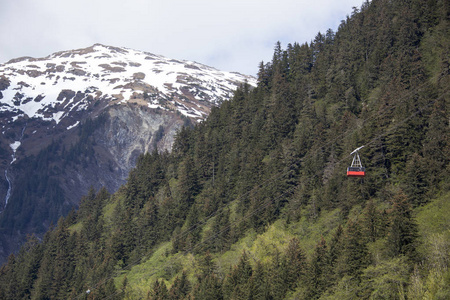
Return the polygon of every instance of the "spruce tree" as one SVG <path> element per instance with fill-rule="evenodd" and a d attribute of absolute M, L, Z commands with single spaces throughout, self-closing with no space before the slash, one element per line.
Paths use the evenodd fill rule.
<path fill-rule="evenodd" d="M 167 287 L 164 281 L 165 280 L 158 281 L 160 280 L 156 280 L 154 284 L 151 292 L 149 296 L 149 299 L 154 300 L 167 300 L 169 299 L 169 295 Z"/>
<path fill-rule="evenodd" d="M 251 290 L 250 279 L 252 275 L 253 271 L 251 265 L 250 265 L 248 256 L 244 250 L 239 262 L 231 271 L 228 275 L 224 282 L 223 287 L 223 293 L 225 298 L 230 299 L 250 299 L 251 295 L 250 294 Z"/>
<path fill-rule="evenodd" d="M 350 220 L 347 223 L 342 242 L 342 249 L 339 257 L 337 263 L 337 268 L 338 276 L 341 277 L 345 275 L 357 277 L 361 275 L 362 269 L 369 265 L 370 260 L 369 259 L 368 251 L 365 240 L 363 237 L 360 226 L 357 222 Z"/>
<path fill-rule="evenodd" d="M 253 300 L 259 300 L 270 299 L 270 287 L 268 281 L 268 276 L 267 271 L 265 267 L 262 263 L 258 261 L 252 273 L 252 277 L 250 278 L 249 285 L 249 294 Z"/>
<path fill-rule="evenodd" d="M 404 255 L 414 262 L 417 258 L 417 243 L 418 231 L 416 222 L 413 215 L 412 209 L 405 194 L 401 193 L 394 196 L 393 201 L 392 208 L 390 212 L 390 224 L 387 237 L 387 247 L 391 256 Z"/>
<path fill-rule="evenodd" d="M 185 299 L 187 298 L 189 293 L 191 289 L 191 285 L 188 279 L 187 280 L 187 275 L 186 271 L 183 271 L 181 277 L 177 276 L 175 279 L 173 284 L 169 292 L 169 300 Z"/>
<path fill-rule="evenodd" d="M 316 246 L 312 257 L 310 266 L 307 275 L 308 280 L 307 287 L 307 295 L 308 299 L 318 299 L 322 293 L 326 290 L 330 283 L 329 281 L 330 269 L 328 247 L 326 242 L 323 236 Z"/>
<path fill-rule="evenodd" d="M 286 272 L 286 282 L 289 289 L 294 290 L 305 278 L 307 271 L 306 255 L 303 249 L 301 248 L 299 238 L 292 238 L 289 243 L 285 253 L 286 259 L 286 263 L 284 272 Z"/>

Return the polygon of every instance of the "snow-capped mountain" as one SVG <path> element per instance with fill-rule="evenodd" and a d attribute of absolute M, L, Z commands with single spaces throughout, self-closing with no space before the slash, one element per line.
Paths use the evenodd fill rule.
<path fill-rule="evenodd" d="M 254 87 L 257 81 L 252 77 L 230 72 L 221 71 L 196 62 L 177 60 L 140 51 L 97 44 L 87 48 L 55 53 L 44 58 L 34 58 L 26 57 L 14 59 L 0 66 L 0 262 L 20 245 L 28 233 L 44 233 L 49 225 L 74 207 L 92 186 L 97 190 L 104 186 L 112 193 L 125 182 L 129 172 L 134 166 L 139 155 L 156 149 L 160 151 L 170 150 L 176 134 L 182 126 L 196 123 L 206 118 L 211 108 L 230 98 L 236 88 L 245 82 Z"/>
<path fill-rule="evenodd" d="M 1 82 L 0 87 L 1 111 L 11 111 L 13 120 L 22 116 L 52 120 L 57 124 L 72 112 L 87 109 L 91 103 L 101 98 L 108 100 L 109 104 L 122 103 L 130 101 L 141 102 L 151 108 L 159 108 L 165 110 L 176 110 L 186 116 L 201 119 L 207 116 L 210 106 L 219 104 L 230 97 L 235 89 L 244 81 L 254 86 L 254 78 L 236 73 L 224 72 L 195 62 L 170 59 L 165 57 L 131 49 L 113 47 L 97 44 L 89 48 L 59 52 L 44 58 L 36 59 L 27 57 L 12 60 L 0 67 Z"/>

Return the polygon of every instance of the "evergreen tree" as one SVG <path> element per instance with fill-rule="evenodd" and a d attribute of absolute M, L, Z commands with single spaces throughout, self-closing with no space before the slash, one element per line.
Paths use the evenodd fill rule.
<path fill-rule="evenodd" d="M 70 287 L 70 282 L 74 273 L 74 259 L 73 250 L 75 247 L 74 239 L 69 239 L 68 229 L 64 225 L 63 219 L 60 219 L 56 228 L 51 234 L 48 234 L 46 246 L 43 252 L 44 253 L 35 286 L 33 290 L 32 297 L 39 298 L 67 298 L 71 290 Z"/>
<path fill-rule="evenodd" d="M 198 261 L 198 266 L 200 273 L 196 275 L 199 281 L 200 281 L 207 277 L 208 276 L 212 275 L 216 272 L 216 268 L 215 264 L 212 259 L 212 257 L 209 251 L 208 251 L 204 254 L 206 255 L 201 256 L 199 260 Z"/>
<path fill-rule="evenodd" d="M 393 198 L 392 210 L 390 212 L 390 225 L 388 230 L 387 245 L 390 255 L 394 256 L 404 255 L 413 261 L 417 260 L 417 254 L 416 250 L 417 246 L 417 225 L 415 221 L 411 207 L 406 197 L 402 192 Z"/>
<path fill-rule="evenodd" d="M 214 274 L 212 274 L 207 276 L 200 281 L 194 289 L 192 294 L 194 299 L 214 300 L 219 300 L 223 299 L 223 297 L 221 289 L 222 285 L 221 280 Z"/>
<path fill-rule="evenodd" d="M 154 300 L 167 300 L 169 299 L 169 295 L 167 287 L 163 280 L 159 281 L 160 280 L 156 280 L 153 286 L 151 294 L 149 295 L 149 299 Z"/>
<path fill-rule="evenodd" d="M 181 277 L 177 276 L 169 292 L 169 298 L 170 300 L 183 299 L 187 299 L 188 296 L 190 291 L 191 287 L 189 280 L 187 278 L 187 273 L 183 270 Z"/>
<path fill-rule="evenodd" d="M 347 224 L 342 242 L 342 250 L 338 259 L 337 264 L 338 276 L 341 277 L 347 275 L 356 277 L 360 276 L 363 268 L 369 265 L 369 257 L 367 247 L 361 231 L 360 225 L 356 222 L 349 220 Z"/>
<path fill-rule="evenodd" d="M 18 283 L 16 277 L 16 260 L 14 254 L 11 254 L 8 258 L 8 262 L 0 268 L 0 277 L 4 278 L 1 282 L 1 286 L 0 293 L 1 299 L 13 299 L 21 293 L 18 289 Z"/>
<path fill-rule="evenodd" d="M 362 233 L 368 242 L 374 242 L 377 238 L 381 237 L 380 232 L 380 226 L 379 213 L 376 209 L 373 199 L 370 199 L 367 203 L 364 212 L 363 218 L 361 222 L 362 224 L 362 228 L 363 232 Z"/>
<path fill-rule="evenodd" d="M 286 283 L 289 289 L 294 290 L 305 278 L 307 271 L 306 255 L 303 249 L 301 248 L 299 239 L 294 238 L 290 241 L 286 251 L 286 263 L 285 267 L 286 277 Z"/>
<path fill-rule="evenodd" d="M 307 291 L 307 295 L 308 299 L 318 299 L 322 293 L 326 290 L 330 283 L 329 280 L 330 271 L 328 248 L 327 244 L 323 237 L 316 246 L 314 251 L 309 269 L 307 274 L 308 282 Z"/>
<path fill-rule="evenodd" d="M 270 299 L 270 286 L 268 282 L 268 275 L 266 270 L 264 266 L 261 262 L 257 262 L 255 268 L 252 273 L 252 277 L 250 278 L 249 285 L 249 291 L 250 299 L 259 300 Z"/>
<path fill-rule="evenodd" d="M 450 138 L 447 129 L 449 125 L 448 114 L 448 104 L 446 105 L 445 99 L 436 99 L 433 104 L 432 111 L 429 118 L 427 131 L 423 145 L 423 155 L 424 161 L 423 163 L 426 167 L 425 178 L 419 178 L 426 180 L 428 189 L 436 190 L 439 186 L 441 181 L 449 177 L 450 170 L 445 166 L 449 166 L 450 148 Z M 425 183 L 420 182 L 422 186 Z"/>
<path fill-rule="evenodd" d="M 42 249 L 37 238 L 33 234 L 27 241 L 21 249 L 14 263 L 17 267 L 16 276 L 12 275 L 11 278 L 16 277 L 18 287 L 17 288 L 17 292 L 14 297 L 21 298 L 25 298 L 30 297 L 33 285 L 38 276 L 38 273 L 43 253 L 42 254 Z M 15 291 L 15 288 L 11 286 L 11 290 Z M 0 299 L 7 299 L 7 297 L 2 298 L 0 295 Z M 10 296 L 13 297 L 12 293 Z M 8 275 L 5 276 L 9 277 Z"/>
<path fill-rule="evenodd" d="M 179 205 L 177 206 L 177 210 L 180 217 L 185 216 L 187 211 L 188 211 L 194 200 L 194 196 L 199 192 L 199 187 L 197 175 L 195 169 L 194 163 L 191 157 L 189 157 L 181 164 L 179 178 L 179 188 L 180 194 Z"/>
<path fill-rule="evenodd" d="M 289 288 L 289 273 L 287 266 L 287 262 L 286 258 L 282 256 L 280 252 L 276 250 L 272 261 L 269 267 L 269 274 L 270 294 L 271 298 L 276 299 L 283 299 Z"/>
<path fill-rule="evenodd" d="M 224 298 L 229 299 L 250 299 L 251 295 L 250 294 L 251 288 L 250 284 L 250 280 L 253 271 L 251 265 L 250 265 L 248 256 L 244 250 L 239 262 L 228 275 L 224 282 L 223 287 L 223 292 Z"/>
<path fill-rule="evenodd" d="M 148 288 L 150 297 L 169 298 L 218 299 L 227 298 L 264 299 L 303 298 L 307 299 L 394 298 L 405 290 L 413 263 L 417 262 L 419 237 L 412 208 L 423 205 L 441 193 L 443 198 L 448 188 L 449 155 L 447 103 L 448 77 L 448 10 L 443 1 L 395 0 L 368 0 L 344 20 L 336 32 L 319 33 L 311 43 L 288 45 L 286 51 L 277 42 L 272 62 L 260 65 L 257 88 L 242 85 L 233 98 L 212 109 L 207 121 L 180 130 L 171 153 L 148 153 L 140 156 L 125 185 L 111 197 L 106 190 L 92 190 L 83 199 L 78 213 L 74 213 L 46 235 L 40 244 L 31 244 L 0 269 L 0 298 L 75 298 L 92 286 L 98 287 L 87 298 L 115 297 L 111 275 L 144 258 L 150 258 L 161 243 L 172 241 L 173 251 L 194 250 L 197 267 L 176 278 L 164 278 L 174 282 L 169 292 L 161 279 Z M 34 170 L 7 209 L 16 210 L 19 202 L 25 209 L 17 214 L 17 219 L 0 219 L 0 231 L 23 230 L 22 216 L 60 215 L 61 206 L 56 205 L 48 212 L 39 208 L 42 201 L 62 201 L 62 189 L 58 188 L 48 163 L 53 154 L 63 151 L 73 160 L 88 161 L 90 150 L 86 145 L 96 125 L 89 121 L 80 128 L 80 141 L 70 150 L 58 149 L 58 142 L 28 161 Z M 299 233 L 298 239 L 289 241 L 284 250 L 269 258 L 262 252 L 254 255 L 262 260 L 251 265 L 248 252 L 244 253 L 236 266 L 218 272 L 213 257 L 206 249 L 229 262 L 227 250 L 239 239 L 249 247 L 259 250 L 259 245 L 247 244 L 263 239 L 268 228 Z M 350 151 L 360 144 L 366 145 L 367 175 L 363 181 L 346 178 L 344 164 Z M 324 235 L 315 248 L 302 250 L 299 240 L 312 238 L 317 233 Z M 123 288 L 120 296 L 132 298 L 134 279 Z M 27 195 L 34 189 L 44 198 L 30 205 L 22 205 L 34 200 Z M 375 250 L 376 265 L 371 265 L 368 248 Z M 191 289 L 186 277 L 196 275 Z M 435 277 L 428 275 L 427 280 L 430 290 Z M 392 192 L 403 187 L 405 194 Z M 385 208 L 393 201 L 391 211 Z"/>
<path fill-rule="evenodd" d="M 405 181 L 405 191 L 412 206 L 415 207 L 425 204 L 427 200 L 426 195 L 428 191 L 428 187 L 426 177 L 428 173 L 427 171 L 427 167 L 423 158 L 415 152 L 409 159 L 406 165 L 405 172 L 406 172 Z"/>
<path fill-rule="evenodd" d="M 334 273 L 332 277 L 333 281 L 337 281 L 339 279 L 340 273 L 339 275 L 337 271 L 338 269 L 338 264 L 339 260 L 342 255 L 344 244 L 344 232 L 343 227 L 339 224 L 334 234 L 331 239 L 329 249 L 330 247 L 329 254 L 330 264 Z"/>

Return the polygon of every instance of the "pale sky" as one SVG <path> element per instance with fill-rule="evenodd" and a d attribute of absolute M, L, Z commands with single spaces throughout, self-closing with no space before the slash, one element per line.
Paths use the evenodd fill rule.
<path fill-rule="evenodd" d="M 365 0 L 164 0 L 0 0 L 0 64 L 21 56 L 43 57 L 59 51 L 83 48 L 99 43 L 106 45 L 131 48 L 165 56 L 170 58 L 196 61 L 226 71 L 235 71 L 250 75 L 256 75 L 259 63 L 271 61 L 275 42 L 280 41 L 284 49 L 288 43 L 300 43 L 311 42 L 319 31 L 323 33 L 329 28 L 336 31 L 342 20 L 352 13 L 352 7 L 359 8 Z"/>

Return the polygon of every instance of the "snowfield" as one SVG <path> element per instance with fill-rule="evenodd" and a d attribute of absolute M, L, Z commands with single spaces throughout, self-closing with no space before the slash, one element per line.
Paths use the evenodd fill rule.
<path fill-rule="evenodd" d="M 40 118 L 58 123 L 71 112 L 87 109 L 92 101 L 101 98 L 114 102 L 125 103 L 133 99 L 143 99 L 149 108 L 176 109 L 185 116 L 202 119 L 207 115 L 201 102 L 206 102 L 210 105 L 217 105 L 230 98 L 237 87 L 244 82 L 256 86 L 255 78 L 231 72 L 224 72 L 195 62 L 170 59 L 165 57 L 131 49 L 113 47 L 97 44 L 89 48 L 55 53 L 47 57 L 38 59 L 30 58 L 18 58 L 0 66 L 0 78 L 9 81 L 9 86 L 1 92 L 3 97 L 0 101 L 0 112 L 12 112 L 16 121 L 22 114 L 32 118 Z M 67 129 L 74 128 L 70 125 Z"/>

